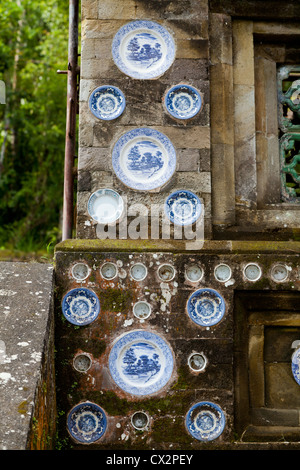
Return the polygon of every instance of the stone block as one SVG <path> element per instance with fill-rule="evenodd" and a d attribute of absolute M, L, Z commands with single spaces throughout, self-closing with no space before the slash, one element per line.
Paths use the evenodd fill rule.
<path fill-rule="evenodd" d="M 78 162 L 78 170 L 101 171 L 108 171 L 112 169 L 111 164 L 111 156 L 109 151 L 107 148 L 93 147 L 83 147 L 79 149 Z"/>
<path fill-rule="evenodd" d="M 179 172 L 193 172 L 197 173 L 199 170 L 200 159 L 199 150 L 197 149 L 178 149 L 177 151 L 178 169 Z"/>
<path fill-rule="evenodd" d="M 227 15 L 213 13 L 210 17 L 210 29 L 211 33 L 210 38 L 210 56 L 211 64 L 214 65 L 221 63 L 224 64 L 232 65 L 232 30 L 231 17 Z"/>
<path fill-rule="evenodd" d="M 98 17 L 100 20 L 107 19 L 121 19 L 132 20 L 136 19 L 136 9 L 135 0 L 100 0 L 98 7 Z"/>
<path fill-rule="evenodd" d="M 81 7 L 81 14 L 82 20 L 91 19 L 97 19 L 98 15 L 98 0 L 90 0 L 88 1 L 83 1 Z"/>

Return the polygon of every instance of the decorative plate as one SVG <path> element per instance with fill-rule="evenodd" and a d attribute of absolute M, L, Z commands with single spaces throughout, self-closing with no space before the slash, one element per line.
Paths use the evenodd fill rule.
<path fill-rule="evenodd" d="M 98 88 L 94 90 L 90 96 L 89 101 L 89 106 L 91 111 L 97 119 L 106 120 L 111 120 L 115 119 L 120 116 L 123 112 L 125 108 L 126 102 L 125 97 L 121 90 L 113 86 L 109 86 L 105 85 Z"/>
<path fill-rule="evenodd" d="M 115 191 L 111 189 L 99 189 L 90 196 L 88 203 L 88 212 L 91 217 L 97 222 L 101 224 L 108 224 L 116 222 L 121 216 L 123 212 L 124 208 L 124 203 L 122 197 Z"/>
<path fill-rule="evenodd" d="M 92 291 L 86 288 L 77 288 L 70 291 L 64 296 L 62 304 L 62 308 L 63 314 L 68 321 L 73 324 L 82 326 L 88 324 L 92 322 L 98 317 L 100 310 L 100 303 L 98 298 L 96 294 Z"/>
<path fill-rule="evenodd" d="M 180 190 L 173 193 L 166 199 L 165 206 L 165 212 L 167 216 L 171 222 L 177 225 L 190 225 L 194 223 L 200 217 L 202 210 L 202 205 L 200 199 L 195 194 L 190 191 L 184 190 Z"/>
<path fill-rule="evenodd" d="M 117 67 L 124 73 L 132 78 L 141 79 L 153 79 L 160 76 L 170 67 L 174 60 L 175 56 L 175 45 L 172 37 L 168 31 L 159 24 L 154 22 L 141 20 L 128 23 L 121 28 L 114 37 L 112 44 L 112 53 L 113 59 Z"/>
<path fill-rule="evenodd" d="M 86 402 L 75 406 L 70 412 L 67 419 L 67 426 L 70 433 L 73 438 L 80 442 L 87 444 L 94 442 L 100 439 L 105 432 L 107 427 L 107 419 L 103 410 L 96 404 L 90 402 Z"/>
<path fill-rule="evenodd" d="M 298 350 L 295 350 L 292 356 L 292 372 L 295 380 L 300 386 L 300 349 L 296 349 Z"/>
<path fill-rule="evenodd" d="M 198 90 L 193 87 L 189 85 L 176 85 L 167 92 L 165 96 L 164 103 L 167 110 L 172 116 L 178 119 L 189 119 L 195 116 L 200 110 L 202 106 L 202 99 L 200 94 Z"/>
<path fill-rule="evenodd" d="M 167 182 L 172 176 L 176 168 L 176 152 L 170 140 L 163 134 L 156 130 L 148 128 L 138 128 L 124 134 L 117 142 L 112 153 L 112 163 L 116 176 L 127 186 L 133 189 L 142 191 L 151 190 L 158 188 Z"/>
<path fill-rule="evenodd" d="M 216 291 L 212 289 L 207 288 L 203 288 L 198 290 L 192 294 L 188 300 L 187 306 L 187 310 L 188 314 L 193 321 L 197 324 L 201 326 L 211 326 L 217 324 L 221 320 L 224 315 L 225 311 L 225 303 L 223 297 Z"/>
<path fill-rule="evenodd" d="M 224 429 L 225 425 L 225 417 L 223 412 L 219 406 L 213 403 L 209 402 L 199 402 L 190 408 L 186 417 L 186 426 L 189 433 L 195 438 L 201 441 L 210 441 L 215 439 L 219 437 L 222 433 Z"/>
<path fill-rule="evenodd" d="M 109 358 L 109 368 L 112 376 L 117 385 L 125 391 L 133 395 L 137 395 L 142 396 L 152 394 L 156 392 L 166 385 L 170 378 L 173 370 L 173 358 L 172 351 L 164 340 L 155 334 L 144 330 L 136 330 L 120 337 L 113 346 Z"/>

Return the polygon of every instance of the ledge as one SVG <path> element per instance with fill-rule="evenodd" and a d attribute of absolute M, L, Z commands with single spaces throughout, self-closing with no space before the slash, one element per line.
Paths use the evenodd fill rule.
<path fill-rule="evenodd" d="M 110 240 L 88 239 L 71 239 L 59 243 L 55 248 L 55 253 L 62 252 L 171 252 L 178 253 L 182 252 L 199 253 L 232 253 L 236 254 L 241 253 L 281 253 L 294 255 L 300 253 L 300 242 L 294 241 L 228 241 L 208 240 L 203 243 L 197 242 L 174 241 L 166 240 Z"/>

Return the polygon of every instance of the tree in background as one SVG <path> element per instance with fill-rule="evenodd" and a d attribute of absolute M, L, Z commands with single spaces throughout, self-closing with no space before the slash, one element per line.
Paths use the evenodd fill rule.
<path fill-rule="evenodd" d="M 66 76 L 57 75 L 57 69 L 66 69 L 68 58 L 68 1 L 56 0 L 0 0 L 0 79 L 6 84 L 6 105 L 0 104 L 0 247 L 34 251 L 44 248 L 51 242 L 59 241 L 60 212 L 62 207 L 66 109 Z"/>

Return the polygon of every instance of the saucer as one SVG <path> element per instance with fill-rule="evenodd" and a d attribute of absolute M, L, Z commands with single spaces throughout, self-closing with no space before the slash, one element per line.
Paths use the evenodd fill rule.
<path fill-rule="evenodd" d="M 124 94 L 117 87 L 104 85 L 94 90 L 90 96 L 89 101 L 89 106 L 91 111 L 97 119 L 106 120 L 111 120 L 115 119 L 121 115 L 124 111 L 126 102 Z"/>
<path fill-rule="evenodd" d="M 111 189 L 99 189 L 90 196 L 87 209 L 90 216 L 97 222 L 101 224 L 107 224 L 116 222 L 121 216 L 123 212 L 124 208 L 124 203 L 122 197 L 115 191 Z"/>
<path fill-rule="evenodd" d="M 189 119 L 195 116 L 200 110 L 202 106 L 202 99 L 200 94 L 198 90 L 193 87 L 189 85 L 176 85 L 169 90 L 166 95 L 164 101 L 165 106 L 168 112 L 174 117 L 178 119 Z"/>
<path fill-rule="evenodd" d="M 171 222 L 177 225 L 190 225 L 194 223 L 200 217 L 202 210 L 202 205 L 200 199 L 195 194 L 190 191 L 184 190 L 180 190 L 171 194 L 167 199 L 165 203 L 165 212 L 167 216 Z"/>
<path fill-rule="evenodd" d="M 126 392 L 134 395 L 143 396 L 153 394 L 165 386 L 171 377 L 174 365 L 173 356 L 171 349 L 163 339 L 154 333 L 143 330 L 136 330 L 119 337 L 113 346 L 109 358 L 109 367 L 112 377 L 118 386 Z"/>
<path fill-rule="evenodd" d="M 82 443 L 87 444 L 94 442 L 100 439 L 105 432 L 107 427 L 107 419 L 105 413 L 97 404 L 86 402 L 75 406 L 70 412 L 67 419 L 67 426 L 70 433 L 73 438 Z"/>
<path fill-rule="evenodd" d="M 68 321 L 73 324 L 83 326 L 89 324 L 95 320 L 98 316 L 100 312 L 100 303 L 98 298 L 96 294 L 92 291 L 86 288 L 77 288 L 68 292 L 64 297 L 62 303 L 62 308 L 63 314 Z"/>
<path fill-rule="evenodd" d="M 225 417 L 223 412 L 219 406 L 213 403 L 209 402 L 200 402 L 191 407 L 186 417 L 186 426 L 189 433 L 195 438 L 201 441 L 210 441 L 215 439 L 219 437 L 222 433 L 224 429 L 225 425 Z"/>
<path fill-rule="evenodd" d="M 172 176 L 176 168 L 176 153 L 174 147 L 169 139 L 163 134 L 156 130 L 149 128 L 137 128 L 126 133 L 118 140 L 113 149 L 112 156 L 112 163 L 115 174 L 126 186 L 132 189 L 144 191 L 158 188 L 167 182 Z"/>
<path fill-rule="evenodd" d="M 211 326 L 217 324 L 223 317 L 225 313 L 225 303 L 223 297 L 216 291 L 212 289 L 207 288 L 203 288 L 198 290 L 191 295 L 188 300 L 187 307 L 187 312 L 190 318 L 197 324 L 201 326 Z"/>
<path fill-rule="evenodd" d="M 141 20 L 128 23 L 121 28 L 114 37 L 112 44 L 112 53 L 113 59 L 117 67 L 124 73 L 132 78 L 141 79 L 153 79 L 160 76 L 170 67 L 174 60 L 175 56 L 175 45 L 172 37 L 166 29 L 157 23 L 150 21 Z"/>

